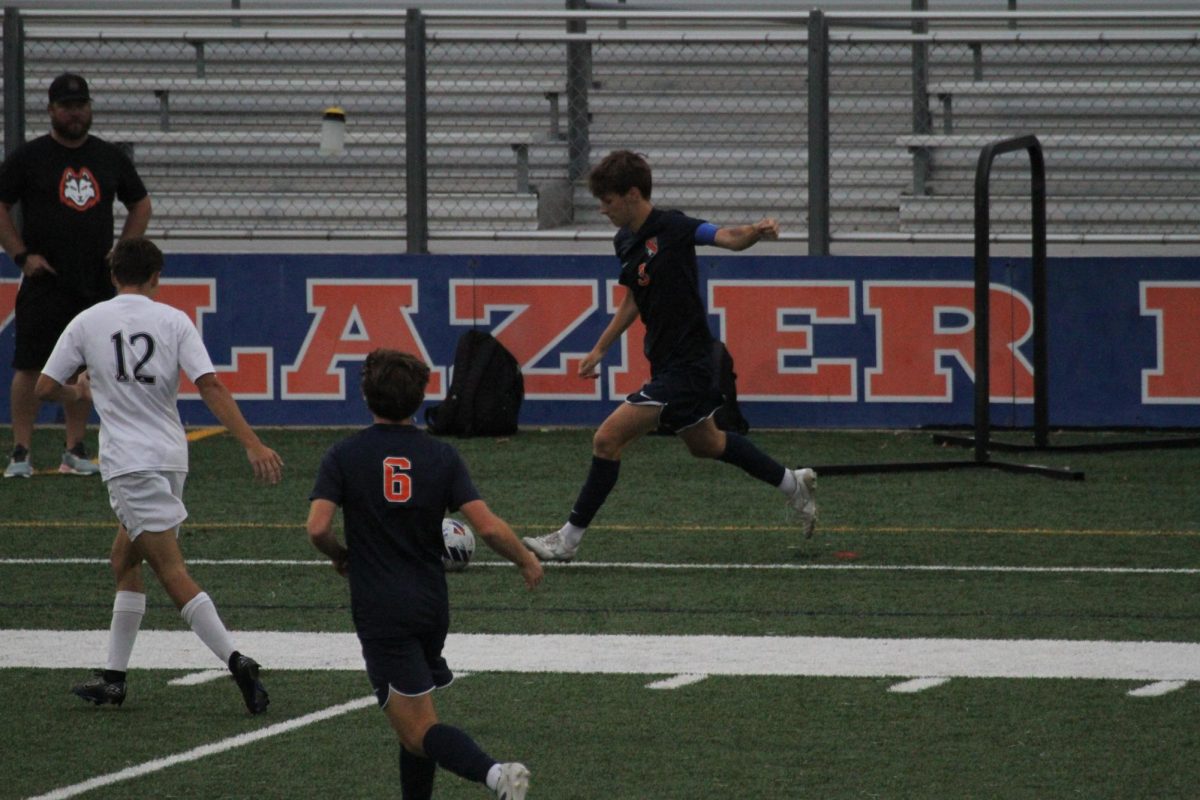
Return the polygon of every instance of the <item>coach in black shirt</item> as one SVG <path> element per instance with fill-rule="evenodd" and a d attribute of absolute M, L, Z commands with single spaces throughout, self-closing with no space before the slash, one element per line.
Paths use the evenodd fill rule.
<path fill-rule="evenodd" d="M 39 404 L 33 392 L 39 373 L 66 324 L 85 308 L 114 296 L 105 259 L 114 242 L 114 200 L 120 200 L 129 211 L 120 238 L 125 239 L 144 235 L 151 216 L 151 199 L 131 160 L 116 146 L 90 134 L 92 110 L 89 86 L 83 77 L 64 72 L 48 88 L 51 132 L 18 146 L 0 166 L 0 243 L 24 276 L 16 300 L 11 411 L 14 443 L 12 457 L 4 477 L 30 477 L 33 473 L 29 452 Z M 88 458 L 82 442 L 91 405 L 84 400 L 64 403 L 67 442 L 58 471 L 69 474 L 98 474 L 98 466 Z M 20 203 L 23 223 L 19 233 L 13 221 L 12 208 Z"/>

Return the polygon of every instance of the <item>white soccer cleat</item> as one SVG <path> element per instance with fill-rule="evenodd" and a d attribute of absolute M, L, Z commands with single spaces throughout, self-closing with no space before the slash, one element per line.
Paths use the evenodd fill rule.
<path fill-rule="evenodd" d="M 560 531 L 555 532 L 539 537 L 524 537 L 522 541 L 526 548 L 532 552 L 543 562 L 569 562 L 574 558 L 578 549 L 578 545 L 572 547 L 566 543 Z"/>
<path fill-rule="evenodd" d="M 814 497 L 817 473 L 809 467 L 792 471 L 796 481 L 796 488 L 788 499 L 788 505 L 795 513 L 804 533 L 805 538 L 812 538 L 817 518 L 817 508 Z"/>
<path fill-rule="evenodd" d="M 33 469 L 31 464 L 28 459 L 18 460 L 13 458 L 3 472 L 3 478 L 11 478 L 15 477 L 28 478 L 32 477 L 33 473 Z"/>
<path fill-rule="evenodd" d="M 100 466 L 86 457 L 86 452 L 81 449 L 82 455 L 77 454 L 68 450 L 63 452 L 61 462 L 58 470 L 60 474 L 86 476 L 100 474 Z"/>
<path fill-rule="evenodd" d="M 501 771 L 496 790 L 496 797 L 500 800 L 525 800 L 530 781 L 530 771 L 522 764 L 514 762 L 501 764 Z"/>

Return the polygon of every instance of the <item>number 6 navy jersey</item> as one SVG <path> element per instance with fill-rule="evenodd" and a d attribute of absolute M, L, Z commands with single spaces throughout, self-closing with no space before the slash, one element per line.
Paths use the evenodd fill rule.
<path fill-rule="evenodd" d="M 367 639 L 445 630 L 449 618 L 441 526 L 443 516 L 480 497 L 461 458 L 453 447 L 408 424 L 375 424 L 332 446 L 323 457 L 310 499 L 325 499 L 342 507 L 349 565 L 352 614 L 359 637 Z"/>
<path fill-rule="evenodd" d="M 71 321 L 58 340 L 42 372 L 62 384 L 82 368 L 87 368 L 95 407 L 101 421 L 99 450 L 102 480 L 135 471 L 188 471 L 187 438 L 178 414 L 177 399 L 181 368 L 192 381 L 215 371 L 198 331 L 185 313 L 143 295 L 125 293 L 86 309 Z"/>

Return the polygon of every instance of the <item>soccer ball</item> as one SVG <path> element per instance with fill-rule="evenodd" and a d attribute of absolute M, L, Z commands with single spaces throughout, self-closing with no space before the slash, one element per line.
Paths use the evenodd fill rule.
<path fill-rule="evenodd" d="M 443 556 L 444 567 L 446 572 L 459 572 L 465 570 L 473 555 L 475 548 L 475 537 L 469 526 L 458 520 L 450 518 L 444 518 L 442 524 L 442 531 L 444 547 Z"/>

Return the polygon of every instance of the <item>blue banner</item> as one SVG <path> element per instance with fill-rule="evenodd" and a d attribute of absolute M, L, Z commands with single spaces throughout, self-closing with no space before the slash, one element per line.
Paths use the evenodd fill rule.
<path fill-rule="evenodd" d="M 361 424 L 369 419 L 357 389 L 359 363 L 369 350 L 382 345 L 418 352 L 434 367 L 429 402 L 446 395 L 457 337 L 471 326 L 492 332 L 522 363 L 527 393 L 520 420 L 524 426 L 594 425 L 647 378 L 639 322 L 608 352 L 598 381 L 576 377 L 578 362 L 593 346 L 622 296 L 615 258 L 600 256 L 414 256 L 197 254 L 169 256 L 159 300 L 183 309 L 196 321 L 220 374 L 253 424 Z M 735 361 L 740 404 L 752 427 L 879 427 L 954 426 L 971 424 L 975 381 L 973 265 L 969 258 L 828 257 L 824 258 L 717 255 L 701 258 L 701 287 L 713 332 L 725 341 Z M 1200 427 L 1200 260 L 1189 258 L 1051 259 L 1048 266 L 1050 424 L 1068 427 Z M 1032 310 L 1029 259 L 991 259 L 990 379 L 993 423 L 999 426 L 1032 425 Z M 0 280 L 0 350 L 11 353 L 17 273 L 6 261 L 7 276 Z M 212 420 L 188 383 L 180 408 L 187 424 L 204 424 Z M 3 413 L 12 372 L 5 357 Z M 42 421 L 53 419 L 56 410 L 43 408 Z"/>

